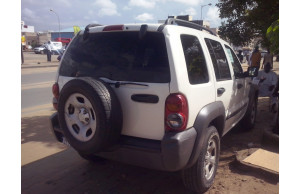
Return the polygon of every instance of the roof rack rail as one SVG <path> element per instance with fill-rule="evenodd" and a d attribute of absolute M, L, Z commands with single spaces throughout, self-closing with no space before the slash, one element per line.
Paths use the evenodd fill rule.
<path fill-rule="evenodd" d="M 88 37 L 89 29 L 90 27 L 103 26 L 99 24 L 88 24 L 85 28 L 83 36 L 83 38 L 85 41 Z"/>
<path fill-rule="evenodd" d="M 102 26 L 101 24 L 88 24 L 85 28 L 85 30 L 91 27 Z"/>
<path fill-rule="evenodd" d="M 216 36 L 216 34 L 210 30 L 198 24 L 184 20 L 172 18 L 169 18 L 165 21 L 164 26 L 167 25 L 174 25 L 176 23 L 177 25 L 191 28 L 199 30 L 203 30 L 207 31 L 211 34 L 215 36 Z"/>

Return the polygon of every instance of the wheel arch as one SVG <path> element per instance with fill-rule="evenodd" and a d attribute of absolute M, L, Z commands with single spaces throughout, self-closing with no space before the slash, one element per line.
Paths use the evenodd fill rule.
<path fill-rule="evenodd" d="M 186 168 L 190 167 L 197 161 L 198 155 L 199 155 L 204 142 L 204 138 L 206 134 L 206 129 L 210 126 L 215 126 L 221 138 L 223 133 L 225 122 L 225 108 L 222 102 L 221 101 L 217 101 L 209 104 L 202 108 L 199 112 L 195 120 L 194 125 L 195 130 L 196 128 L 197 135 L 193 149 L 191 156 L 186 166 Z"/>

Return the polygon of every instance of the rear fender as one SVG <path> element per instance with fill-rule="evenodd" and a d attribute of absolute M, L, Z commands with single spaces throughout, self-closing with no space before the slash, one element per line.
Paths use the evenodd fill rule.
<path fill-rule="evenodd" d="M 220 137 L 222 137 L 223 132 L 224 128 L 225 118 L 225 110 L 224 106 L 222 102 L 218 101 L 207 105 L 201 109 L 197 116 L 194 125 L 195 130 L 196 128 L 197 135 L 192 153 L 188 163 L 187 162 L 186 168 L 191 167 L 197 160 L 204 142 L 204 138 L 206 134 L 206 130 L 210 125 L 214 125 L 217 129 L 219 133 Z"/>

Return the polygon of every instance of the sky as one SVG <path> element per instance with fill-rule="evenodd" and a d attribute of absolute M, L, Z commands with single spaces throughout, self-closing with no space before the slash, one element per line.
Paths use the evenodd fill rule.
<path fill-rule="evenodd" d="M 210 27 L 217 27 L 221 25 L 221 20 L 219 17 L 219 10 L 215 5 L 219 0 L 84 0 L 86 1 L 78 0 L 21 0 L 21 18 L 25 23 L 27 25 L 35 27 L 35 31 L 58 31 L 58 16 L 60 20 L 60 30 L 76 26 L 84 27 L 91 23 L 96 23 L 104 25 L 114 24 L 135 23 L 157 23 L 158 20 L 164 20 L 170 15 L 192 15 L 194 19 L 201 19 L 201 5 L 213 4 L 210 6 L 206 6 L 202 8 L 202 18 L 210 22 Z M 55 13 L 49 11 L 52 9 Z"/>

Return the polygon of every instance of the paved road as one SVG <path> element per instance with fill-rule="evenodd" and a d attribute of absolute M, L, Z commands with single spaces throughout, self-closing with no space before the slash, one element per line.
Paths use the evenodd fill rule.
<path fill-rule="evenodd" d="M 22 77 L 21 79 L 22 83 L 21 102 L 22 114 L 24 114 L 31 110 L 35 107 L 37 108 L 41 106 L 50 105 L 52 101 L 52 86 L 55 81 L 55 77 L 57 69 L 57 67 L 49 67 L 51 68 L 36 69 L 32 68 L 28 69 L 22 69 Z"/>

